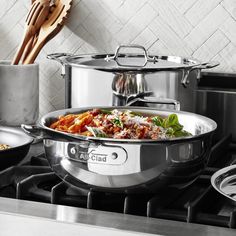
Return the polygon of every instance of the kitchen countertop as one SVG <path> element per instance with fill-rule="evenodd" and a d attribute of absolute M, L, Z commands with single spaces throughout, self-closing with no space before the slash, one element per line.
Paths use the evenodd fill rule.
<path fill-rule="evenodd" d="M 160 235 L 173 235 L 184 236 L 188 235 L 197 236 L 214 236 L 218 235 L 231 236 L 235 235 L 236 230 L 232 229 L 188 223 L 137 216 L 121 214 L 73 207 L 43 203 L 21 200 L 5 198 L 0 198 L 0 224 L 1 226 L 0 235 L 8 236 L 19 235 L 35 235 L 56 235 L 58 236 L 67 234 L 71 236 L 76 235 L 90 235 L 93 233 L 105 235 L 112 235 L 116 236 L 129 235 L 147 235 L 151 234 Z"/>

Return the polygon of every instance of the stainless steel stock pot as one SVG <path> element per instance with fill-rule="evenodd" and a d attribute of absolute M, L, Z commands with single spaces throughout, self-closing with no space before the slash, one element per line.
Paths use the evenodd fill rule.
<path fill-rule="evenodd" d="M 216 127 L 216 123 L 212 120 L 206 117 L 187 112 L 170 110 L 158 110 L 153 108 L 133 107 L 104 107 L 101 109 L 110 109 L 129 110 L 146 114 L 159 115 L 164 117 L 176 112 L 178 116 L 179 121 L 184 127 L 184 129 L 192 134 L 192 136 L 162 140 L 128 139 L 118 139 L 91 137 L 71 134 L 54 130 L 48 127 L 60 116 L 72 113 L 82 113 L 97 107 L 78 108 L 61 110 L 49 113 L 43 117 L 37 126 L 21 125 L 24 130 L 34 136 L 43 138 L 46 156 L 54 172 L 64 180 L 78 187 L 90 189 L 120 192 L 154 192 L 162 188 L 171 187 L 181 188 L 186 186 L 197 178 L 206 164 L 208 160 L 211 144 L 212 135 Z"/>
<path fill-rule="evenodd" d="M 170 108 L 167 106 L 181 104 L 181 110 L 194 112 L 196 95 L 195 89 L 199 78 L 201 69 L 213 68 L 219 64 L 215 62 L 201 62 L 195 59 L 173 56 L 148 55 L 147 51 L 144 47 L 137 45 L 122 45 L 117 48 L 115 54 L 74 55 L 58 53 L 48 55 L 48 58 L 58 61 L 62 64 L 62 74 L 65 78 L 66 92 L 66 108 L 79 108 L 89 106 L 118 106 L 129 105 L 154 106 L 160 108 Z"/>

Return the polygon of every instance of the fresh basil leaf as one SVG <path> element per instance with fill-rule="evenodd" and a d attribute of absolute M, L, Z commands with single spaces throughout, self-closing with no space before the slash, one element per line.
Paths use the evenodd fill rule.
<path fill-rule="evenodd" d="M 170 127 L 175 131 L 182 130 L 183 128 L 183 126 L 179 123 L 178 118 L 179 117 L 175 114 L 173 114 L 169 115 L 164 121 L 164 125 L 163 123 L 164 128 L 166 128 Z"/>
<path fill-rule="evenodd" d="M 170 115 L 166 118 L 164 120 L 164 128 L 172 127 L 178 125 L 179 123 L 178 118 L 176 114 L 172 114 Z"/>
<path fill-rule="evenodd" d="M 117 126 L 121 128 L 123 128 L 123 122 L 117 117 L 115 117 L 111 122 Z"/>
<path fill-rule="evenodd" d="M 188 132 L 184 130 L 179 130 L 175 132 L 174 131 L 174 136 L 177 137 L 182 137 L 191 136 L 191 133 Z"/>
<path fill-rule="evenodd" d="M 170 126 L 172 127 L 174 131 L 179 131 L 183 129 L 183 126 L 179 124 L 175 124 L 177 125 Z"/>
<path fill-rule="evenodd" d="M 171 127 L 167 129 L 166 134 L 170 136 L 174 136 L 175 130 L 174 132 L 173 127 L 172 129 Z"/>
<path fill-rule="evenodd" d="M 160 126 L 166 129 L 166 134 L 171 137 L 180 137 L 191 136 L 191 133 L 187 132 L 188 131 L 183 130 L 183 125 L 180 124 L 178 118 L 179 117 L 175 114 L 170 114 L 169 116 L 164 119 L 158 116 L 152 118 L 153 123 L 158 126 Z"/>
<path fill-rule="evenodd" d="M 160 116 L 156 116 L 152 118 L 152 122 L 157 126 L 159 126 L 163 127 L 163 120 Z"/>

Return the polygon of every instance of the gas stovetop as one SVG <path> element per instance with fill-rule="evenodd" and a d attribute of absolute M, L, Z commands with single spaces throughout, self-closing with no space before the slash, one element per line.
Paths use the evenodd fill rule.
<path fill-rule="evenodd" d="M 236 205 L 214 190 L 210 183 L 210 179 L 213 173 L 219 169 L 236 162 L 236 146 L 231 140 L 231 136 L 227 136 L 216 143 L 212 148 L 208 166 L 194 183 L 182 190 L 171 189 L 171 188 L 156 194 L 148 194 L 130 195 L 113 193 L 99 192 L 92 190 L 79 189 L 66 183 L 56 176 L 49 166 L 44 154 L 29 156 L 27 161 L 19 166 L 12 167 L 0 173 L 0 197 L 19 199 L 37 202 L 50 203 L 58 205 L 69 206 L 80 208 L 119 213 L 136 216 L 141 216 L 150 218 L 208 225 L 236 229 Z"/>

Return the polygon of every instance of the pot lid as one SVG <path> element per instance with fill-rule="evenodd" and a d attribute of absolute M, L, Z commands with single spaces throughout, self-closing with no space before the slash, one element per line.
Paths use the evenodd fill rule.
<path fill-rule="evenodd" d="M 211 183 L 214 188 L 220 193 L 230 199 L 234 202 L 236 203 L 236 164 L 229 166 L 221 169 L 212 175 L 211 179 Z"/>
<path fill-rule="evenodd" d="M 148 55 L 148 54 L 145 48 L 139 45 L 127 45 L 129 46 L 120 45 L 116 50 L 115 54 L 100 54 L 90 55 L 70 56 L 65 58 L 65 62 L 68 64 L 85 68 L 95 69 L 107 71 L 154 71 L 167 70 L 186 69 L 190 69 L 193 67 L 201 65 L 201 63 L 195 59 L 185 58 L 178 56 L 158 56 Z M 138 49 L 143 51 L 143 54 L 124 53 L 120 53 L 121 48 L 125 49 L 129 48 L 134 49 Z"/>

